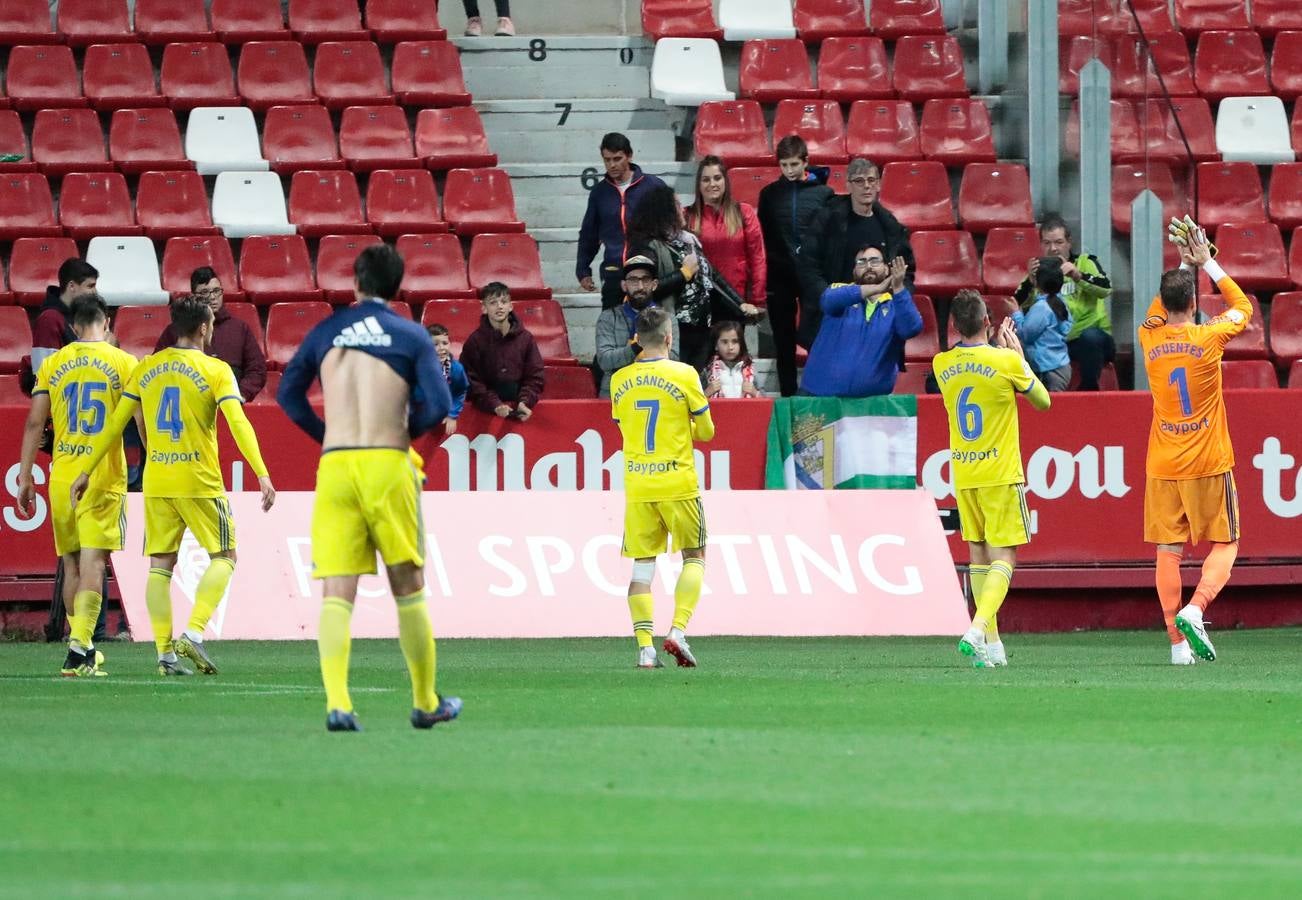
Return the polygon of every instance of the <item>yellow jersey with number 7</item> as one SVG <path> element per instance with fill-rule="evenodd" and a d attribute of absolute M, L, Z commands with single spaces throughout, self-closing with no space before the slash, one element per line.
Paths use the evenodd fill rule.
<path fill-rule="evenodd" d="M 693 440 L 710 440 L 714 431 L 708 400 L 704 396 L 698 375 L 691 366 L 664 358 L 637 361 L 617 371 L 611 378 L 612 416 L 619 425 L 623 440 L 624 468 L 624 489 L 628 501 L 663 501 L 689 499 L 699 496 L 700 491 L 693 457 Z"/>

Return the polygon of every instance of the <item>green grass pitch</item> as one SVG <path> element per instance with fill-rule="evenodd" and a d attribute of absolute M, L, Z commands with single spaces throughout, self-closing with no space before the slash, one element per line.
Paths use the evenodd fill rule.
<path fill-rule="evenodd" d="M 1252 897 L 1302 897 L 1302 630 L 1213 633 L 1222 659 L 1188 669 L 1170 667 L 1162 632 L 1008 636 L 1012 667 L 1003 671 L 966 668 L 949 639 L 696 639 L 699 670 L 635 671 L 632 640 L 440 641 L 440 688 L 467 701 L 462 720 L 418 733 L 406 723 L 411 698 L 396 641 L 356 641 L 351 671 L 364 734 L 326 734 L 314 644 L 213 643 L 218 677 L 163 681 L 152 674 L 152 646 L 105 645 L 110 679 L 59 680 L 61 650 L 49 645 L 0 644 L 0 898 L 459 897 Z"/>

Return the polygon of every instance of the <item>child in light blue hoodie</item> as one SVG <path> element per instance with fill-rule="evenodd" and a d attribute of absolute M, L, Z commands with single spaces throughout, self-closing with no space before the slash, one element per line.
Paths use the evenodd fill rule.
<path fill-rule="evenodd" d="M 1034 373 L 1050 392 L 1066 391 L 1071 378 L 1071 369 L 1066 340 L 1072 326 L 1072 316 L 1067 306 L 1059 295 L 1064 283 L 1064 277 L 1058 265 L 1048 266 L 1043 261 L 1037 270 L 1035 279 L 1036 297 L 1025 311 L 1020 308 L 1013 313 L 1013 319 L 1029 365 Z"/>

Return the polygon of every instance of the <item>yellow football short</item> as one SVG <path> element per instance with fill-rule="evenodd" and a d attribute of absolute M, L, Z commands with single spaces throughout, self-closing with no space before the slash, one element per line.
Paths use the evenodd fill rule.
<path fill-rule="evenodd" d="M 1147 477 L 1144 504 L 1144 529 L 1146 542 L 1161 544 L 1199 543 L 1205 540 L 1222 543 L 1237 542 L 1240 536 L 1238 495 L 1232 472 L 1190 479 L 1176 480 Z"/>
<path fill-rule="evenodd" d="M 189 529 L 202 548 L 210 555 L 234 550 L 236 546 L 234 523 L 229 502 L 226 497 L 183 498 L 147 497 L 145 499 L 145 554 L 149 556 L 167 555 L 179 550 L 185 530 Z"/>
<path fill-rule="evenodd" d="M 121 493 L 89 490 L 84 494 L 75 511 L 71 507 L 70 482 L 51 481 L 49 485 L 49 497 L 56 552 L 59 556 L 75 553 L 84 548 L 114 551 L 123 549 L 126 529 L 125 508 L 125 495 Z"/>
<path fill-rule="evenodd" d="M 697 498 L 663 501 L 627 501 L 626 506 L 623 556 L 635 559 L 652 558 L 667 551 L 667 539 L 672 538 L 672 548 L 676 551 L 705 547 L 708 538 L 702 502 Z"/>
<path fill-rule="evenodd" d="M 961 531 L 964 540 L 970 542 L 982 542 L 995 547 L 1013 547 L 1030 543 L 1030 518 L 1025 499 L 1025 484 L 1006 484 L 957 490 L 957 497 Z"/>
<path fill-rule="evenodd" d="M 424 564 L 425 532 L 421 510 L 420 476 L 406 451 L 386 448 L 331 450 L 321 456 L 318 468 L 312 527 L 314 578 L 375 574 L 377 551 L 387 567 L 403 563 Z"/>

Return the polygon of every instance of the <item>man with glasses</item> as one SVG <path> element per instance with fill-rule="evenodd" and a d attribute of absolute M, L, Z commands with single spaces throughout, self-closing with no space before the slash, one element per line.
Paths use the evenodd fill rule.
<path fill-rule="evenodd" d="M 224 292 L 216 272 L 210 267 L 195 268 L 190 277 L 192 295 L 204 301 L 212 309 L 214 316 L 213 336 L 207 353 L 228 363 L 234 371 L 243 400 L 247 403 L 255 398 L 265 386 L 267 373 L 266 359 L 259 338 L 245 321 L 232 315 L 224 304 Z M 157 341 L 154 353 L 176 345 L 177 337 L 173 326 L 169 324 Z"/>
<path fill-rule="evenodd" d="M 624 300 L 619 306 L 601 311 L 596 327 L 596 362 L 602 373 L 600 396 L 606 398 L 610 396 L 611 376 L 620 369 L 632 364 L 641 350 L 635 341 L 637 316 L 643 309 L 658 305 L 652 297 L 658 283 L 656 263 L 650 256 L 640 254 L 629 257 L 623 265 L 623 279 L 621 283 L 624 293 Z M 668 352 L 671 360 L 678 361 L 677 342 L 679 338 L 677 320 L 671 316 L 672 341 Z"/>

